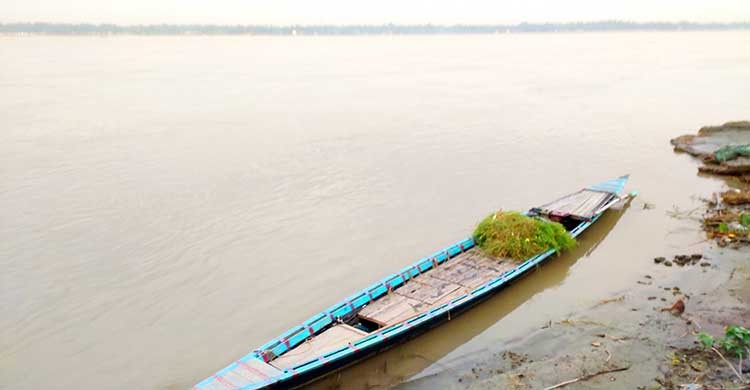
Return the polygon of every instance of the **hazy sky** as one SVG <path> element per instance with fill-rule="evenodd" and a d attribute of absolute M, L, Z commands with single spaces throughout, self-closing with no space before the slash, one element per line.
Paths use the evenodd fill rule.
<path fill-rule="evenodd" d="M 444 24 L 467 23 L 504 23 L 616 19 L 636 21 L 746 21 L 750 20 L 750 0 L 463 0 L 255 0 L 0 0 L 0 22 L 38 21 L 59 22 L 100 22 L 127 24 L 150 23 L 282 24 L 336 24 L 427 23 Z"/>

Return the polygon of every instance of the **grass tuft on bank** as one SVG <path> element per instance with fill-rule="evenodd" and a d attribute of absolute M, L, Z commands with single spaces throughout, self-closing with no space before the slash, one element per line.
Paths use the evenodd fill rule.
<path fill-rule="evenodd" d="M 529 217 L 517 212 L 498 211 L 490 215 L 480 222 L 473 234 L 474 239 L 477 244 L 487 255 L 498 258 L 507 258 L 519 261 L 525 260 L 536 254 L 552 249 L 558 252 L 574 247 L 576 243 L 575 239 L 569 234 L 561 224 Z"/>

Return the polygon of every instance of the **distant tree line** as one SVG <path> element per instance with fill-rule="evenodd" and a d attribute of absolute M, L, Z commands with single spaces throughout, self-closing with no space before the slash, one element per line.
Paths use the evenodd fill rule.
<path fill-rule="evenodd" d="M 160 35 L 296 35 L 372 35 L 395 34 L 399 35 L 418 34 L 481 34 L 504 33 L 555 32 L 651 31 L 685 31 L 750 29 L 750 22 L 719 23 L 669 22 L 640 23 L 621 21 L 599 21 L 593 22 L 550 23 L 523 23 L 511 25 L 397 25 L 393 24 L 375 25 L 291 25 L 287 26 L 243 25 L 174 24 L 127 25 L 80 23 L 82 24 L 49 23 L 0 23 L 0 34 L 15 34 L 89 35 L 110 34 Z"/>

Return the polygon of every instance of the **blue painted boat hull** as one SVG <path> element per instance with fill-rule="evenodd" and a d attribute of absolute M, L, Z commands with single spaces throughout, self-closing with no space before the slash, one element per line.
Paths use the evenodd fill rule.
<path fill-rule="evenodd" d="M 231 389 L 288 388 L 299 386 L 369 357 L 419 335 L 459 315 L 489 298 L 522 277 L 551 257 L 553 250 L 538 254 L 492 280 L 458 297 L 404 321 L 381 328 L 354 342 L 283 370 L 275 370 L 271 376 L 241 382 L 246 378 L 238 373 L 243 369 L 256 371 L 247 362 L 270 367 L 276 357 L 281 356 L 307 340 L 323 332 L 335 324 L 355 314 L 364 307 L 422 274 L 459 255 L 475 246 L 474 239 L 470 237 L 418 261 L 395 274 L 391 275 L 309 319 L 223 369 L 195 386 L 195 390 Z M 611 194 L 610 200 L 616 200 L 629 178 L 624 176 L 591 186 L 584 189 Z M 598 220 L 606 208 L 592 216 L 568 226 L 569 233 L 575 238 Z"/>
<path fill-rule="evenodd" d="M 385 340 L 370 347 L 366 347 L 343 359 L 339 359 L 326 365 L 310 370 L 281 382 L 277 382 L 260 388 L 265 389 L 284 389 L 295 388 L 307 384 L 339 370 L 355 364 L 422 335 L 430 330 L 458 317 L 477 305 L 485 301 L 527 275 L 528 271 L 517 278 L 494 289 L 489 293 L 456 307 L 452 310 L 432 317 L 428 320 L 410 329 L 410 332 L 406 332 Z M 247 389 L 256 389 L 252 386 Z"/>

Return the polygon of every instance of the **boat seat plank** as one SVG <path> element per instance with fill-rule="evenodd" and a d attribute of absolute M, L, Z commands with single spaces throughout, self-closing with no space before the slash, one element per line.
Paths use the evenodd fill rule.
<path fill-rule="evenodd" d="M 430 305 L 403 295 L 391 293 L 364 307 L 358 314 L 360 318 L 384 326 L 397 323 L 414 316 L 428 309 Z"/>
<path fill-rule="evenodd" d="M 502 273 L 513 268 L 518 264 L 514 264 L 511 260 L 501 260 L 494 259 L 484 256 L 477 256 L 476 258 L 472 259 L 472 261 L 468 263 L 477 268 L 489 270 L 494 273 Z"/>
<path fill-rule="evenodd" d="M 398 323 L 417 315 L 437 305 L 459 296 L 468 290 L 452 282 L 430 277 L 426 273 L 415 278 L 405 285 L 397 289 L 393 292 L 364 307 L 358 314 L 360 318 L 373 322 L 382 326 L 386 326 Z"/>
<path fill-rule="evenodd" d="M 553 201 L 538 208 L 547 214 L 551 213 L 566 214 L 578 217 L 591 218 L 597 210 L 611 198 L 614 194 L 610 193 L 586 189 Z"/>
<path fill-rule="evenodd" d="M 461 285 L 460 280 L 470 276 L 479 272 L 479 268 L 472 265 L 465 256 L 460 258 L 452 259 L 448 263 L 429 272 L 430 277 L 452 282 Z"/>
<path fill-rule="evenodd" d="M 475 288 L 501 275 L 506 270 L 512 268 L 512 266 L 506 267 L 501 267 L 496 260 L 492 260 L 488 258 L 479 256 L 472 256 L 468 253 L 465 257 L 460 259 L 454 263 L 450 263 L 444 267 L 440 267 L 429 274 L 431 277 L 452 282 L 464 287 L 471 289 Z"/>
<path fill-rule="evenodd" d="M 238 362 L 234 368 L 216 377 L 215 380 L 204 386 L 202 389 L 213 390 L 225 390 L 231 385 L 232 388 L 241 388 L 251 384 L 261 382 L 278 375 L 282 373 L 279 369 L 255 358 L 251 358 L 242 362 Z"/>
<path fill-rule="evenodd" d="M 518 265 L 514 260 L 508 259 L 503 259 L 501 260 L 483 255 L 478 249 L 475 255 L 473 252 L 470 256 L 468 263 L 476 267 L 487 271 L 493 274 L 493 278 L 501 274 L 514 268 Z"/>
<path fill-rule="evenodd" d="M 367 333 L 346 324 L 338 324 L 307 340 L 299 345 L 270 362 L 270 364 L 279 369 L 286 369 L 305 362 L 331 351 L 346 345 L 350 342 L 354 342 L 367 335 Z"/>
<path fill-rule="evenodd" d="M 399 289 L 395 290 L 395 294 L 401 295 L 424 303 L 431 306 L 437 303 L 447 295 L 461 288 L 458 284 L 448 281 L 435 278 L 430 275 L 437 271 L 435 270 L 426 274 L 421 275 Z"/>

